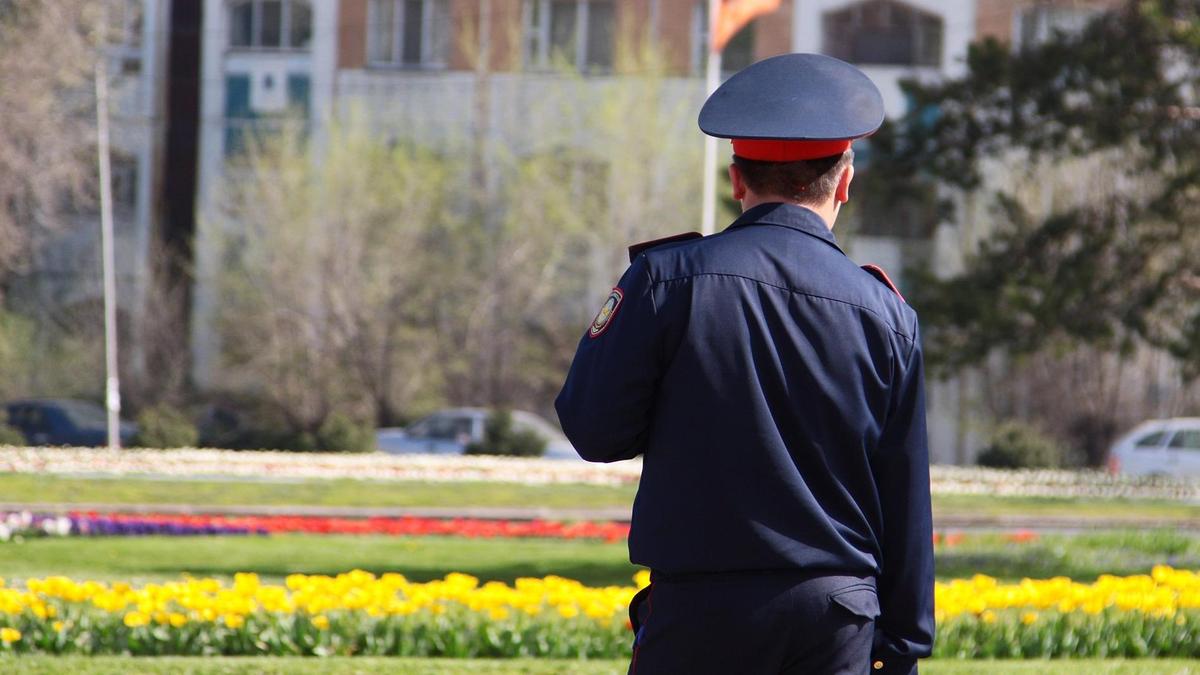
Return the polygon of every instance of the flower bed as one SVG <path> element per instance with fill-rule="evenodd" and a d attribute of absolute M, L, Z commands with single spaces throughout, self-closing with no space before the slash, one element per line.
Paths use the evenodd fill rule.
<path fill-rule="evenodd" d="M 465 518 L 443 519 L 414 517 L 337 518 L 313 516 L 240 516 L 74 512 L 64 515 L 37 514 L 24 511 L 0 515 L 0 541 L 43 536 L 129 536 L 152 535 L 182 536 L 272 534 L 294 533 L 315 534 L 412 536 L 449 536 L 471 538 L 541 538 L 577 540 L 581 539 L 600 540 L 612 543 L 626 540 L 630 527 L 627 523 L 609 521 L 599 522 L 586 521 L 570 522 L 535 519 L 527 521 Z M 952 531 L 933 533 L 934 546 L 954 547 L 975 536 Z M 1040 536 L 1026 529 L 1001 534 L 1005 542 L 1024 543 L 1037 540 Z"/>
<path fill-rule="evenodd" d="M 430 583 L 412 583 L 399 574 L 374 575 L 359 570 L 334 577 L 291 575 L 283 585 L 264 584 L 253 574 L 238 574 L 231 585 L 212 579 L 192 579 L 140 587 L 54 577 L 26 580 L 24 588 L 0 588 L 0 650 L 62 654 L 209 655 L 384 655 L 628 657 L 631 639 L 625 609 L 636 590 L 648 583 L 648 573 L 638 573 L 634 586 L 591 588 L 563 578 L 519 579 L 511 586 L 457 574 Z M 937 585 L 939 635 L 934 655 L 960 658 L 1161 656 L 1200 657 L 1200 574 L 1157 566 L 1149 576 L 1102 577 L 1090 585 L 1059 579 L 1003 584 L 984 576 Z"/>
<path fill-rule="evenodd" d="M 438 482 L 483 481 L 531 484 L 576 483 L 602 485 L 636 484 L 641 474 L 641 459 L 606 464 L 508 457 L 359 454 L 320 454 L 256 451 L 127 449 L 113 452 L 105 449 L 0 447 L 0 472 L 113 476 L 117 475 L 198 478 L 242 478 L 270 480 L 360 478 Z M 1178 478 L 1113 475 L 1098 471 L 1034 470 L 1004 470 L 973 467 L 937 466 L 931 467 L 931 489 L 934 494 L 983 494 L 1005 496 L 1032 496 L 1200 500 L 1200 481 Z"/>
<path fill-rule="evenodd" d="M 400 536 L 454 536 L 472 538 L 523 538 L 592 539 L 610 542 L 623 541 L 628 536 L 629 524 L 613 522 L 566 522 L 542 520 L 520 521 L 461 518 L 441 519 L 410 517 L 380 517 L 359 519 L 306 516 L 233 516 L 75 512 L 60 516 L 21 512 L 6 514 L 0 521 L 0 541 L 41 536 L 109 536 L 166 535 L 170 536 L 237 535 L 283 533 L 383 535 Z"/>
<path fill-rule="evenodd" d="M 1139 476 L 1116 475 L 1094 470 L 1007 470 L 976 467 L 934 466 L 931 470 L 931 489 L 934 494 L 974 494 L 1006 496 L 1041 497 L 1105 498 L 1200 500 L 1200 481 L 1158 476 Z"/>
<path fill-rule="evenodd" d="M 142 475 L 185 478 L 326 479 L 369 477 L 373 480 L 408 480 L 438 482 L 469 481 L 488 481 L 533 484 L 574 483 L 613 485 L 638 482 L 641 469 L 640 461 L 599 464 L 570 461 L 507 457 L 362 454 L 324 454 L 259 451 L 130 449 L 115 451 L 81 448 L 32 448 L 0 447 L 0 472 L 84 475 Z"/>
<path fill-rule="evenodd" d="M 984 575 L 937 585 L 935 603 L 939 627 L 934 656 L 982 658 L 1127 657 L 1165 656 L 1200 657 L 1200 574 L 1157 565 L 1150 574 L 1125 577 L 1101 576 L 1094 584 L 1080 584 L 1065 578 L 1021 581 L 1017 584 L 1002 584 Z"/>

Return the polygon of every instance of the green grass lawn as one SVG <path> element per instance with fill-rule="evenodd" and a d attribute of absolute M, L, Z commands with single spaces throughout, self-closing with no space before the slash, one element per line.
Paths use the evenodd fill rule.
<path fill-rule="evenodd" d="M 433 483 L 411 481 L 317 480 L 290 482 L 221 481 L 174 481 L 133 478 L 85 478 L 9 473 L 0 475 L 0 501 L 14 503 L 189 504 L 214 507 L 251 505 L 328 507 L 516 507 L 583 508 L 629 507 L 636 490 L 634 485 L 602 486 L 575 484 L 537 485 L 485 482 Z M 933 507 L 936 515 L 1001 516 L 1018 515 L 1105 518 L 1132 517 L 1200 521 L 1200 504 L 1162 501 L 975 496 L 934 496 Z"/>
<path fill-rule="evenodd" d="M 452 571 L 465 572 L 485 580 L 511 582 L 518 577 L 554 574 L 579 580 L 590 585 L 627 585 L 636 569 L 628 562 L 626 544 L 576 541 L 363 536 L 278 535 L 267 537 L 164 537 L 31 539 L 21 543 L 0 544 L 0 577 L 11 579 L 58 574 L 79 578 L 143 581 L 177 578 L 181 573 L 228 578 L 237 572 L 252 571 L 275 581 L 290 573 L 333 574 L 357 568 L 377 573 L 399 572 L 418 582 L 439 578 Z M 1015 544 L 998 535 L 976 535 L 955 546 L 936 548 L 938 578 L 957 578 L 982 573 L 1009 580 L 1063 576 L 1089 581 L 1104 573 L 1123 574 L 1146 573 L 1154 564 L 1167 563 L 1182 568 L 1200 568 L 1200 538 L 1161 530 L 1044 536 L 1033 542 Z"/>
<path fill-rule="evenodd" d="M 501 660 L 470 660 L 348 657 L 336 658 L 239 658 L 221 657 L 199 658 L 160 657 L 156 658 L 116 657 L 38 657 L 0 659 L 0 670 L 15 675 L 46 675 L 64 673 L 84 675 L 282 675 L 316 673 L 335 675 L 352 675 L 382 673 L 404 673 L 409 675 L 512 674 L 537 675 L 604 675 L 625 673 L 628 664 L 623 661 Z M 1165 659 L 1161 660 L 993 661 L 923 661 L 920 667 L 921 675 L 966 675 L 971 674 L 1004 675 L 1064 674 L 1077 675 L 1191 675 L 1200 673 L 1200 666 L 1195 661 Z"/>
<path fill-rule="evenodd" d="M 1078 580 L 1092 580 L 1102 574 L 1124 575 L 1146 573 L 1156 564 L 1168 564 L 1176 568 L 1200 569 L 1200 536 L 1183 534 L 1167 529 L 1158 530 L 1097 532 L 1075 535 L 1044 535 L 1032 542 L 1011 543 L 1001 535 L 974 535 L 955 546 L 940 546 L 935 549 L 938 578 L 963 578 L 980 572 L 994 576 L 1014 580 L 1025 577 L 1040 578 L 1063 576 Z"/>
<path fill-rule="evenodd" d="M 629 564 L 626 545 L 579 541 L 475 539 L 434 537 L 280 535 L 267 537 L 173 537 L 36 539 L 13 545 L 0 544 L 0 577 L 10 579 L 58 574 L 79 578 L 149 580 L 176 578 L 182 573 L 198 576 L 231 577 L 235 572 L 252 571 L 276 581 L 291 573 L 334 574 L 360 568 L 374 573 L 399 572 L 418 582 L 440 578 L 455 570 L 487 580 L 514 581 L 517 577 L 556 575 L 576 579 L 590 585 L 630 585 L 636 568 Z"/>
<path fill-rule="evenodd" d="M 457 506 L 496 507 L 531 506 L 551 508 L 592 508 L 629 506 L 633 499 L 635 486 L 600 486 L 581 484 L 525 485 L 515 483 L 384 481 L 340 479 L 286 482 L 248 481 L 175 481 L 138 478 L 79 478 L 45 475 L 0 473 L 0 501 L 28 503 L 191 504 L 204 506 L 289 505 L 344 507 L 453 507 Z"/>

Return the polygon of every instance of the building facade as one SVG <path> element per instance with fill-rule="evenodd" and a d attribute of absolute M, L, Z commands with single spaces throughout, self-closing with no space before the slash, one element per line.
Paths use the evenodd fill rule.
<path fill-rule="evenodd" d="M 540 116 L 538 104 L 550 87 L 572 87 L 575 106 L 590 106 L 608 82 L 637 73 L 627 57 L 648 45 L 656 55 L 674 97 L 691 102 L 677 129 L 703 143 L 693 121 L 702 99 L 707 2 L 695 0 L 202 0 L 200 15 L 194 253 L 190 348 L 194 381 L 205 387 L 220 380 L 219 345 L 214 327 L 223 225 L 214 195 L 231 159 L 244 149 L 249 136 L 299 116 L 317 144 L 331 121 L 362 110 L 381 137 L 447 144 L 487 138 L 518 152 L 534 150 L 548 124 L 571 129 L 582 117 L 560 109 Z M 1087 18 L 1114 1 L 961 0 L 783 0 L 778 10 L 751 23 L 728 44 L 722 60 L 729 73 L 765 57 L 788 52 L 822 52 L 859 64 L 881 88 L 889 116 L 904 115 L 909 105 L 898 83 L 905 79 L 933 80 L 963 74 L 969 44 L 988 36 L 1020 46 L 1051 37 L 1055 30 L 1077 30 Z M 145 278 L 153 232 L 162 227 L 160 182 L 172 168 L 162 163 L 165 65 L 170 43 L 169 16 L 184 0 L 130 0 L 140 7 L 138 41 L 125 47 L 140 64 L 130 86 L 120 94 L 118 143 L 136 167 L 126 181 L 136 184 L 125 201 L 130 242 L 118 250 L 127 279 Z M 935 268 L 953 273 L 987 226 L 977 213 L 966 223 L 879 223 L 859 229 L 849 242 L 851 257 L 899 272 L 912 263 L 935 261 Z M 973 458 L 968 405 L 970 381 L 931 383 L 931 438 L 935 462 L 963 462 Z M 128 281 L 121 294 L 130 308 L 144 306 L 145 287 Z"/>

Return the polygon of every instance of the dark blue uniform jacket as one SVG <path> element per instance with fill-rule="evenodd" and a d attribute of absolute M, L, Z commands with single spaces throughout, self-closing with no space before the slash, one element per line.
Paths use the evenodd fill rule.
<path fill-rule="evenodd" d="M 881 613 L 876 623 L 876 657 L 903 661 L 930 654 L 934 632 L 932 534 L 922 361 L 916 314 L 895 292 L 846 258 L 820 216 L 803 207 L 765 203 L 748 210 L 724 232 L 706 238 L 654 247 L 638 256 L 621 279 L 616 309 L 583 337 L 556 407 L 565 433 L 586 460 L 605 462 L 643 456 L 643 472 L 633 511 L 629 545 L 631 561 L 668 574 L 794 570 L 876 576 Z"/>

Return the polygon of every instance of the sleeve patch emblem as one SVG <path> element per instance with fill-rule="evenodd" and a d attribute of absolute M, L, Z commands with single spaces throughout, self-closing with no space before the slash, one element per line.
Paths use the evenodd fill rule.
<path fill-rule="evenodd" d="M 623 299 L 623 293 L 620 288 L 613 288 L 611 293 L 598 313 L 591 324 L 589 331 L 589 337 L 594 338 L 599 336 L 606 330 L 617 311 Z"/>

